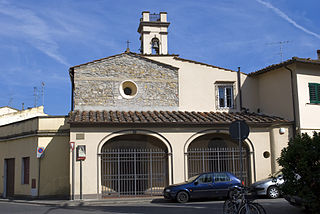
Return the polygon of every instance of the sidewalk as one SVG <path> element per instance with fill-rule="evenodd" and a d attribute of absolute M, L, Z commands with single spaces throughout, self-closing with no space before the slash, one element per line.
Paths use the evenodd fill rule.
<path fill-rule="evenodd" d="M 150 203 L 154 200 L 164 199 L 162 198 L 164 197 L 145 197 L 141 198 L 116 198 L 98 199 L 94 199 L 74 200 L 36 200 L 38 199 L 32 200 L 11 199 L 6 199 L 0 198 L 0 202 L 8 202 L 17 203 L 34 204 L 52 206 L 68 207 L 69 206 L 86 206 L 100 204 L 122 204 L 139 203 L 144 202 L 142 203 L 150 202 Z"/>

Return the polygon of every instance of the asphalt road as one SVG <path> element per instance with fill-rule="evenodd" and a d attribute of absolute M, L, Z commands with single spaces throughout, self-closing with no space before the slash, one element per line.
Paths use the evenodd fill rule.
<path fill-rule="evenodd" d="M 143 213 L 160 214 L 167 214 L 172 213 L 176 214 L 215 213 L 222 213 L 223 201 L 201 201 L 191 202 L 184 204 L 180 204 L 159 199 L 156 199 L 151 202 L 130 202 L 124 201 L 112 204 L 105 204 L 101 202 L 92 203 L 85 206 L 60 206 L 22 203 L 8 202 L 0 201 L 0 214 L 40 214 L 91 214 L 95 213 L 100 214 L 119 214 L 132 213 L 139 214 Z M 304 210 L 291 206 L 288 202 L 283 199 L 276 199 L 272 200 L 268 199 L 259 199 L 258 202 L 264 206 L 268 214 L 284 214 L 288 213 L 293 214 L 305 214 Z"/>

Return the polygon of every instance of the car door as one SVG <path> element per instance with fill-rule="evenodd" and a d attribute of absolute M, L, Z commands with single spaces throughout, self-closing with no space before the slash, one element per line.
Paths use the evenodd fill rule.
<path fill-rule="evenodd" d="M 210 197 L 212 188 L 213 186 L 213 174 L 211 173 L 205 173 L 198 177 L 193 183 L 193 184 L 192 188 L 189 189 L 192 198 L 205 198 Z"/>
<path fill-rule="evenodd" d="M 232 184 L 232 180 L 231 179 L 228 175 L 229 174 L 222 172 L 218 172 L 220 173 L 214 173 L 214 181 L 211 192 L 212 192 L 212 195 L 216 197 L 223 197 L 228 195 L 229 189 Z"/>

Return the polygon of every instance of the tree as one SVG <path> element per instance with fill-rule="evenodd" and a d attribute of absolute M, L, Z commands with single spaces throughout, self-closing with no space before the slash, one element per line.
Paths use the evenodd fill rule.
<path fill-rule="evenodd" d="M 306 134 L 298 135 L 293 139 L 290 140 L 287 147 L 282 150 L 280 158 L 278 160 L 279 165 L 283 167 L 281 170 L 285 181 L 281 188 L 285 195 L 292 195 L 299 196 L 302 200 L 305 206 L 309 208 L 314 213 L 320 213 L 320 133 L 315 132 L 312 138 Z"/>

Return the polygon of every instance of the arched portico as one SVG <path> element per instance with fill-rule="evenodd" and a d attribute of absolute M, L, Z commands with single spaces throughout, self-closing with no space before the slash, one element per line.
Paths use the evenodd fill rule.
<path fill-rule="evenodd" d="M 188 139 L 186 143 L 184 148 L 185 156 L 185 166 L 186 164 L 185 177 L 186 179 L 196 174 L 203 172 L 209 172 L 213 171 L 220 172 L 227 171 L 232 173 L 239 177 L 240 175 L 240 151 L 238 143 L 231 139 L 228 130 L 207 130 L 205 131 L 196 133 Z M 248 184 L 251 183 L 252 165 L 254 165 L 254 160 L 251 156 L 253 150 L 254 151 L 253 145 L 250 143 L 244 142 L 242 147 L 243 179 L 247 185 Z"/>
<path fill-rule="evenodd" d="M 115 196 L 122 196 L 153 195 L 157 195 L 162 194 L 163 188 L 171 182 L 172 173 L 171 166 L 171 147 L 169 143 L 165 138 L 158 134 L 153 132 L 142 130 L 127 130 L 109 135 L 98 145 L 98 163 L 100 171 L 98 176 L 99 178 L 99 185 L 98 190 L 101 194 L 102 197 Z"/>

